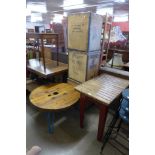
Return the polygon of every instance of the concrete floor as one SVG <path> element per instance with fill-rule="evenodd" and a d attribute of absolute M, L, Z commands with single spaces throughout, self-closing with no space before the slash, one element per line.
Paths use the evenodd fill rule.
<path fill-rule="evenodd" d="M 67 110 L 55 113 L 55 121 L 54 126 L 55 124 L 54 132 L 53 134 L 49 134 L 47 130 L 47 122 L 44 113 L 40 112 L 32 107 L 29 103 L 28 99 L 27 98 L 26 113 L 26 149 L 29 150 L 32 146 L 37 145 L 41 147 L 42 149 L 40 155 L 100 155 L 100 151 L 102 144 L 101 142 L 97 141 L 96 136 L 97 136 L 98 118 L 98 110 L 95 106 L 91 106 L 86 110 L 85 117 L 84 129 L 81 129 L 79 125 L 79 111 L 78 104 L 75 106 Z M 124 154 L 128 155 L 129 154 L 128 150 L 123 148 L 124 147 L 117 146 L 117 143 L 111 142 L 115 140 L 109 140 L 109 141 L 106 145 L 103 152 L 103 155 L 120 155 Z M 112 117 L 111 118 L 111 114 L 108 114 L 106 125 L 107 126 Z M 128 142 L 123 142 L 124 144 L 127 143 L 126 146 L 128 146 Z M 121 152 L 117 149 L 115 148 L 120 148 Z"/>

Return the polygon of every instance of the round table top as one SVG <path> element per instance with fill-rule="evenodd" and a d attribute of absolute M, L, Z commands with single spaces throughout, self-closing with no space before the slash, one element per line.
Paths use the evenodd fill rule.
<path fill-rule="evenodd" d="M 61 83 L 57 84 L 53 84 L 49 85 L 41 86 L 33 90 L 30 95 L 29 98 L 32 104 L 36 107 L 43 110 L 59 110 L 67 108 L 71 106 L 76 103 L 79 99 L 80 97 L 80 93 L 75 90 L 73 86 L 67 83 Z"/>

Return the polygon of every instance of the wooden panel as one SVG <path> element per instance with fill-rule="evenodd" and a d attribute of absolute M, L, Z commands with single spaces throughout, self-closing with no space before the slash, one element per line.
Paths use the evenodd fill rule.
<path fill-rule="evenodd" d="M 37 107 L 44 110 L 58 110 L 70 107 L 71 106 L 77 102 L 79 100 L 80 96 L 79 92 L 76 91 L 72 85 L 64 83 L 59 83 L 61 84 L 41 86 L 33 90 L 29 97 L 32 104 Z"/>
<path fill-rule="evenodd" d="M 92 52 L 94 53 L 90 53 L 88 57 L 88 61 L 87 74 L 87 78 L 86 79 L 88 80 L 92 78 L 97 76 L 98 75 L 99 61 L 100 57 L 100 53 L 98 52 Z"/>
<path fill-rule="evenodd" d="M 114 99 L 118 97 L 124 89 L 128 87 L 130 81 L 113 76 L 106 74 L 104 74 L 85 82 L 84 83 L 79 85 L 75 87 L 75 89 L 99 101 L 104 104 L 108 105 L 114 101 Z"/>
<path fill-rule="evenodd" d="M 69 51 L 69 78 L 71 78 L 78 81 L 83 82 L 85 81 L 86 77 L 86 73 L 87 59 L 87 55 L 81 52 L 71 51 Z"/>
<path fill-rule="evenodd" d="M 76 51 L 69 51 L 69 78 L 73 79 L 80 82 L 83 82 L 96 76 L 98 72 L 99 59 L 100 53 L 98 52 L 90 52 L 86 54 L 87 53 Z"/>
<path fill-rule="evenodd" d="M 102 27 L 102 23 L 103 19 L 102 16 L 92 13 L 81 13 L 77 14 L 73 14 L 68 16 L 68 48 L 71 49 L 76 49 L 84 52 L 88 52 L 96 50 L 100 50 L 100 44 Z"/>
<path fill-rule="evenodd" d="M 88 13 L 80 13 L 78 14 L 73 14 L 68 16 L 68 48 L 71 49 L 75 49 L 83 51 L 86 51 L 88 47 L 88 34 L 89 18 L 90 14 Z"/>
<path fill-rule="evenodd" d="M 103 17 L 99 15 L 92 13 L 91 14 L 90 28 L 89 32 L 90 30 L 89 41 L 89 51 L 100 50 L 101 46 L 101 35 L 102 29 Z"/>

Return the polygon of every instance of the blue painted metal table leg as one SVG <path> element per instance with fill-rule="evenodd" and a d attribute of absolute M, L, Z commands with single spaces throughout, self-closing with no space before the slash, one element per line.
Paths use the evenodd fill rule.
<path fill-rule="evenodd" d="M 54 131 L 54 113 L 52 112 L 53 113 L 47 112 L 47 116 L 48 126 L 48 133 L 53 133 Z M 52 120 L 51 117 L 51 113 L 52 115 Z"/>

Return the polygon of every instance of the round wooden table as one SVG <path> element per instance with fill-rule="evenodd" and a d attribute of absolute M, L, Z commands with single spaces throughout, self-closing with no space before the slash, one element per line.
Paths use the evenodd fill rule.
<path fill-rule="evenodd" d="M 52 113 L 52 127 L 51 129 L 50 122 L 50 112 L 62 110 L 70 107 L 76 103 L 79 99 L 80 97 L 80 93 L 75 90 L 73 86 L 67 83 L 61 83 L 57 84 L 53 84 L 49 85 L 41 86 L 33 90 L 30 95 L 29 98 L 32 104 L 33 105 L 37 108 L 41 109 L 39 110 L 47 111 L 48 125 L 48 130 L 50 134 L 53 130 L 54 126 L 54 113 Z"/>

